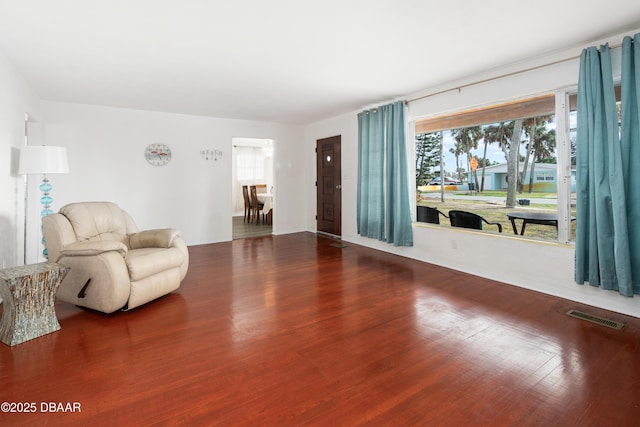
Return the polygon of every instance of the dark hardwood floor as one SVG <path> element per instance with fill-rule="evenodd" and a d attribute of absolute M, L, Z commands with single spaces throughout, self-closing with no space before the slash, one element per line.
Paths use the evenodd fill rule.
<path fill-rule="evenodd" d="M 0 344 L 0 402 L 36 402 L 36 414 L 0 413 L 0 425 L 90 425 L 355 426 L 467 426 L 633 426 L 640 420 L 640 320 L 346 243 L 346 248 L 332 246 L 336 241 L 309 233 L 301 233 L 190 247 L 191 268 L 179 291 L 137 309 L 108 316 L 58 302 L 56 307 L 62 330 L 13 347 Z M 566 311 L 573 308 L 627 323 L 620 331 L 566 316 Z M 42 402 L 78 402 L 82 412 L 67 413 L 42 412 Z"/>

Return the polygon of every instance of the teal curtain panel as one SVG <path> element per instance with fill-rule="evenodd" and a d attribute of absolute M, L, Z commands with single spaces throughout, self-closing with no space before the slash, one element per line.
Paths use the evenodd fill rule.
<path fill-rule="evenodd" d="M 620 115 L 617 107 L 610 49 L 608 45 L 601 46 L 599 50 L 594 47 L 586 48 L 581 54 L 578 90 L 576 169 L 576 225 L 575 279 L 578 284 L 588 284 L 629 296 L 640 293 L 640 186 L 640 152 L 638 104 L 639 94 L 637 89 L 638 75 L 637 34 L 634 40 L 625 37 L 622 49 L 622 69 Z"/>
<path fill-rule="evenodd" d="M 404 111 L 406 104 L 402 101 L 361 112 L 358 116 L 358 175 L 357 206 L 357 231 L 359 235 L 380 240 L 399 246 L 412 246 L 413 242 L 409 193 L 407 153 Z"/>

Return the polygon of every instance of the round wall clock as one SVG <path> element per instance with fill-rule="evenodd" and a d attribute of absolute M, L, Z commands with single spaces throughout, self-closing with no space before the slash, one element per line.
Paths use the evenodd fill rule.
<path fill-rule="evenodd" d="M 171 150 L 167 145 L 158 143 L 154 143 L 147 146 L 145 150 L 145 158 L 151 165 L 156 166 L 162 166 L 167 164 L 171 159 Z"/>

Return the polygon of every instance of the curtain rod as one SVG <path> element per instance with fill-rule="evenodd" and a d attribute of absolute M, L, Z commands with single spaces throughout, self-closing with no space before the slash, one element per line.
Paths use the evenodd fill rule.
<path fill-rule="evenodd" d="M 471 83 L 469 83 L 443 90 L 425 95 L 410 99 L 406 101 L 408 103 L 423 99 L 429 98 L 435 96 L 449 92 L 456 91 L 460 92 L 462 89 L 504 78 L 525 73 L 539 69 L 578 59 L 582 56 L 581 55 L 577 55 L 547 63 L 508 73 L 488 78 Z M 619 45 L 610 46 L 610 49 L 615 49 L 621 47 L 623 43 L 617 44 Z"/>

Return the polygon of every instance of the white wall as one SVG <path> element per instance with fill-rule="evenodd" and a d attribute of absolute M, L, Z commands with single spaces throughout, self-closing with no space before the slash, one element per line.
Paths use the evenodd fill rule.
<path fill-rule="evenodd" d="M 5 58 L 0 55 L 0 200 L 0 267 L 5 268 L 23 264 L 24 219 L 24 178 L 17 175 L 19 149 L 24 143 L 25 113 L 29 113 L 35 121 L 39 115 L 39 99 L 30 87 Z"/>
<path fill-rule="evenodd" d="M 513 237 L 488 235 L 478 232 L 421 224 L 414 225 L 414 247 L 400 248 L 357 236 L 355 220 L 357 181 L 355 176 L 357 168 L 357 111 L 310 125 L 306 131 L 307 165 L 315 171 L 313 148 L 317 139 L 340 134 L 342 138 L 342 159 L 343 181 L 342 186 L 343 240 L 443 266 L 507 283 L 634 316 L 640 318 L 640 297 L 626 298 L 614 292 L 574 284 L 574 246 L 530 241 Z M 523 70 L 554 62 L 564 58 L 569 59 L 548 67 L 539 68 L 526 72 L 409 102 L 409 120 L 462 110 L 477 106 L 539 94 L 577 85 L 580 48 L 557 53 L 475 77 L 475 81 L 481 81 L 491 76 L 503 76 L 519 69 Z M 408 97 L 409 100 L 472 82 L 468 80 L 441 87 L 432 88 Z M 316 210 L 315 199 L 311 198 L 307 204 L 308 216 Z M 611 45 L 620 44 L 622 40 L 621 36 L 611 39 Z M 312 181 L 307 183 L 308 191 L 316 192 Z M 309 222 L 309 229 L 316 230 L 315 222 Z"/>
<path fill-rule="evenodd" d="M 67 147 L 70 170 L 69 175 L 57 175 L 50 177 L 53 187 L 53 211 L 57 210 L 66 203 L 93 200 L 107 200 L 115 202 L 131 213 L 140 228 L 174 227 L 180 229 L 188 245 L 227 241 L 232 239 L 232 163 L 232 137 L 269 138 L 275 140 L 274 156 L 276 199 L 274 203 L 274 235 L 306 230 L 306 224 L 302 214 L 304 203 L 304 185 L 299 181 L 288 177 L 304 175 L 305 170 L 298 160 L 303 156 L 303 128 L 296 126 L 165 113 L 118 108 L 43 101 L 41 107 L 45 144 Z M 155 167 L 148 164 L 143 155 L 145 147 L 151 143 L 165 143 L 172 149 L 172 160 L 165 166 Z M 206 161 L 199 155 L 202 149 L 220 150 L 224 153 L 218 161 Z"/>

